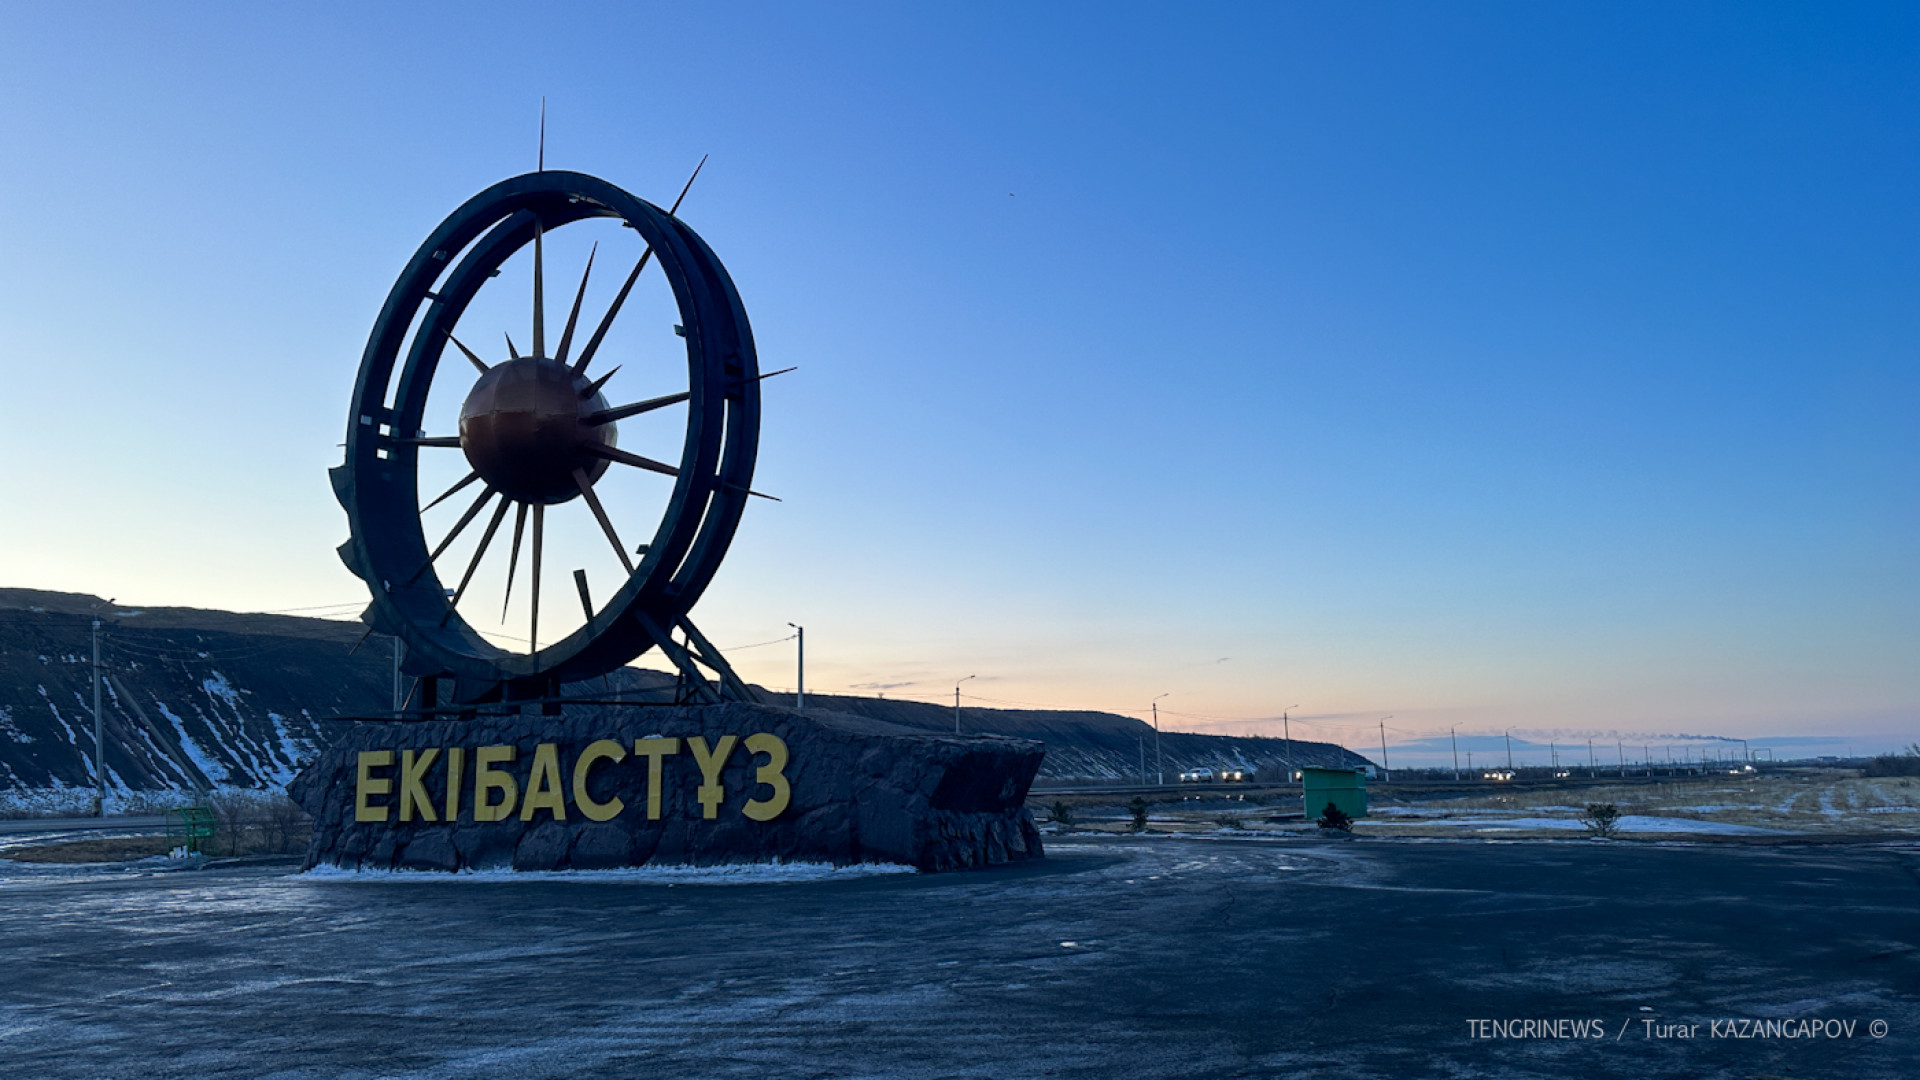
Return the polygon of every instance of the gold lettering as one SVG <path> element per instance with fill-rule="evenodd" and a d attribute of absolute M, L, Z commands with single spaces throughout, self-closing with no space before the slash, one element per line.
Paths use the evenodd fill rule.
<path fill-rule="evenodd" d="M 445 817 L 448 822 L 456 821 L 459 815 L 461 786 L 464 775 L 464 759 L 465 751 L 463 747 L 456 746 L 448 748 L 447 767 L 447 795 Z"/>
<path fill-rule="evenodd" d="M 551 743 L 537 744 L 520 816 L 523 822 L 532 821 L 536 810 L 548 809 L 556 821 L 567 820 L 556 745 Z"/>
<path fill-rule="evenodd" d="M 356 823 L 387 822 L 391 807 L 384 805 L 375 806 L 369 803 L 370 796 L 391 794 L 393 787 L 392 778 L 375 778 L 371 776 L 371 769 L 389 767 L 393 762 L 393 752 L 389 750 L 360 751 L 357 758 L 355 814 Z"/>
<path fill-rule="evenodd" d="M 768 754 L 768 762 L 758 767 L 755 776 L 756 783 L 773 788 L 773 795 L 765 800 L 752 800 L 743 805 L 742 812 L 751 819 L 764 822 L 778 817 L 789 805 L 791 798 L 790 785 L 783 772 L 788 762 L 788 749 L 783 740 L 769 733 L 757 733 L 747 737 L 743 743 L 751 754 Z"/>
<path fill-rule="evenodd" d="M 626 751 L 620 743 L 610 740 L 599 740 L 586 747 L 577 759 L 572 778 L 572 793 L 574 802 L 584 816 L 592 821 L 601 822 L 612 819 L 624 809 L 623 800 L 616 796 L 605 803 L 594 802 L 588 791 L 587 782 L 591 766 L 600 759 L 607 759 L 617 763 L 626 757 Z"/>
<path fill-rule="evenodd" d="M 648 758 L 648 777 L 647 816 L 649 820 L 657 820 L 661 817 L 663 772 L 664 756 L 678 755 L 680 748 L 679 738 L 654 736 L 635 740 L 634 754 Z"/>
<path fill-rule="evenodd" d="M 697 790 L 697 800 L 701 803 L 703 819 L 716 818 L 719 804 L 724 797 L 724 789 L 721 783 L 721 771 L 737 742 L 737 736 L 728 734 L 720 737 L 710 754 L 705 738 L 698 736 L 689 737 L 686 742 L 702 774 L 703 782 Z"/>
<path fill-rule="evenodd" d="M 513 812 L 518 796 L 518 785 L 510 773 L 493 769 L 493 765 L 514 761 L 517 753 L 515 746 L 487 746 L 477 748 L 475 753 L 474 818 L 475 822 L 505 821 Z M 490 801 L 489 794 L 496 790 L 502 793 L 502 799 L 497 803 Z"/>
<path fill-rule="evenodd" d="M 400 752 L 400 787 L 399 820 L 404 822 L 413 820 L 416 808 L 422 820 L 431 822 L 437 820 L 430 799 L 423 782 L 426 771 L 439 753 L 439 748 L 429 748 L 416 755 L 415 750 L 405 749 Z"/>

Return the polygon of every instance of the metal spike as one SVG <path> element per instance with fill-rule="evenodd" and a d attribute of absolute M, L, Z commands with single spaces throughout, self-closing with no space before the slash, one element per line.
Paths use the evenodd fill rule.
<path fill-rule="evenodd" d="M 609 518 L 584 470 L 576 467 L 573 471 L 573 478 L 606 536 L 629 575 L 633 572 L 634 566 L 624 546 L 620 541 Z"/>
<path fill-rule="evenodd" d="M 545 357 L 543 262 L 543 244 L 544 226 L 537 216 L 535 222 L 533 283 L 534 296 L 532 354 L 537 357 Z"/>
<path fill-rule="evenodd" d="M 590 454 L 615 462 L 632 466 L 671 477 L 678 477 L 679 469 L 664 463 L 613 447 L 598 443 L 586 443 L 584 449 Z"/>
<path fill-rule="evenodd" d="M 489 370 L 489 366 L 480 359 L 473 351 L 469 349 L 456 338 L 451 331 L 447 331 L 445 336 L 467 357 L 480 373 L 484 374 Z"/>
<path fill-rule="evenodd" d="M 529 652 L 538 652 L 538 625 L 544 516 L 545 505 L 537 502 L 531 506 L 533 523 L 531 546 L 530 591 L 531 616 L 530 621 Z"/>
<path fill-rule="evenodd" d="M 577 588 L 586 620 L 590 623 L 594 616 L 594 612 L 587 580 L 585 569 L 576 569 L 573 573 L 574 580 Z"/>
<path fill-rule="evenodd" d="M 557 362 L 565 364 L 580 312 L 594 259 L 597 252 L 597 240 L 591 250 L 576 297 L 569 314 L 555 357 Z"/>
<path fill-rule="evenodd" d="M 421 509 L 422 514 L 472 483 L 480 477 L 477 471 L 470 471 L 467 475 L 434 500 Z"/>
<path fill-rule="evenodd" d="M 522 502 L 517 504 L 516 519 L 510 553 L 510 560 L 503 600 L 502 621 L 504 624 L 510 602 L 511 590 L 515 575 L 528 508 L 528 504 Z"/>
<path fill-rule="evenodd" d="M 620 370 L 622 365 L 616 365 L 614 368 L 582 390 L 579 395 L 582 400 L 588 400 L 597 395 L 609 380 Z"/>

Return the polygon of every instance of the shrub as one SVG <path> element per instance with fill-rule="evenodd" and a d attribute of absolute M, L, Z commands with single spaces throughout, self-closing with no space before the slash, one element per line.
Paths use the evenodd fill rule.
<path fill-rule="evenodd" d="M 1064 827 L 1070 828 L 1073 823 L 1073 815 L 1072 808 L 1063 801 L 1057 801 L 1049 808 L 1052 821 Z"/>
<path fill-rule="evenodd" d="M 1354 824 L 1353 819 L 1330 800 L 1321 813 L 1318 824 L 1321 828 L 1334 829 L 1346 832 L 1351 832 Z"/>
<path fill-rule="evenodd" d="M 1920 776 L 1920 743 L 1910 745 L 1904 753 L 1881 755 L 1871 758 L 1863 770 L 1864 777 Z"/>
<path fill-rule="evenodd" d="M 1598 838 L 1610 838 L 1615 835 L 1620 815 L 1617 805 L 1610 803 L 1588 804 L 1582 816 L 1582 823 L 1591 835 Z"/>
<path fill-rule="evenodd" d="M 304 850 L 310 830 L 305 812 L 286 795 L 276 795 L 265 806 L 262 828 L 265 850 L 269 854 L 297 854 Z"/>
<path fill-rule="evenodd" d="M 1131 831 L 1138 833 L 1146 831 L 1149 805 L 1144 798 L 1136 796 L 1127 806 L 1132 818 L 1131 825 Z"/>

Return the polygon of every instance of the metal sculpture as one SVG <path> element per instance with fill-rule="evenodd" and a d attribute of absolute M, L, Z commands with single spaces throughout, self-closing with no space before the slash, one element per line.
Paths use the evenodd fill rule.
<path fill-rule="evenodd" d="M 420 246 L 393 287 L 370 335 L 356 379 L 343 463 L 329 473 L 352 530 L 339 554 L 373 595 L 364 620 L 405 643 L 403 669 L 420 679 L 407 711 L 423 716 L 486 703 L 559 702 L 561 684 L 602 676 L 657 646 L 680 670 L 687 698 L 748 700 L 743 684 L 686 616 L 713 577 L 731 541 L 750 491 L 757 446 L 760 374 L 746 313 L 727 270 L 700 237 L 674 214 L 593 176 L 542 170 L 495 184 L 456 209 Z M 612 406 L 606 392 L 618 368 L 594 371 L 601 346 L 650 262 L 658 264 L 677 310 L 688 374 L 686 390 Z M 557 229 L 596 219 L 616 219 L 642 251 L 596 326 L 587 333 L 580 320 L 598 244 L 592 250 L 558 339 L 550 342 L 545 307 L 545 245 Z M 542 644 L 539 619 L 547 529 L 563 514 L 606 537 L 627 577 L 596 604 L 584 568 L 573 572 L 585 623 L 559 640 Z M 484 357 L 457 337 L 463 314 L 515 253 L 532 246 L 532 310 L 528 351 L 521 353 L 506 327 L 504 356 Z M 487 638 L 461 612 L 474 598 L 476 577 L 510 509 L 514 517 L 500 609 L 505 620 L 524 546 L 529 564 L 527 637 L 507 648 Z M 645 544 L 630 548 L 600 494 L 615 481 L 672 484 L 664 513 Z M 668 463 L 619 448 L 619 424 L 667 421 L 684 408 L 685 430 L 678 462 Z M 429 393 L 468 369 L 478 372 L 458 408 L 458 433 L 425 431 Z M 465 456 L 465 476 L 422 505 L 420 456 L 456 452 Z M 437 561 L 483 516 L 483 532 L 450 589 Z M 476 487 L 464 510 L 431 546 L 423 516 Z M 440 365 L 450 344 L 457 351 L 447 371 Z"/>

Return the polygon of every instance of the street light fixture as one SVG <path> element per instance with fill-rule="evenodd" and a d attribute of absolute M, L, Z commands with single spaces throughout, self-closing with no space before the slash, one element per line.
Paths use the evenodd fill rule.
<path fill-rule="evenodd" d="M 957 681 L 955 691 L 954 720 L 954 730 L 956 735 L 961 734 L 961 707 L 960 703 L 961 699 L 960 684 L 977 677 L 974 675 L 970 675 Z"/>

